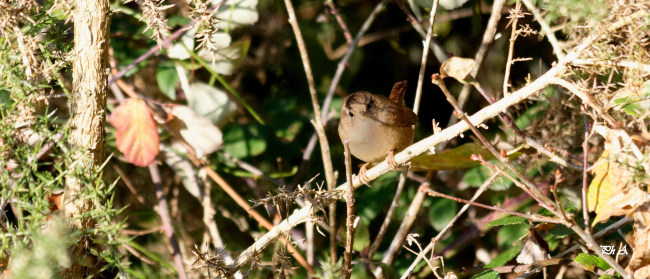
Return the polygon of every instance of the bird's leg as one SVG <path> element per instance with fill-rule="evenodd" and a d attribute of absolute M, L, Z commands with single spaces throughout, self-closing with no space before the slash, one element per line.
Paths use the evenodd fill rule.
<path fill-rule="evenodd" d="M 399 166 L 396 162 L 394 158 L 394 151 L 392 150 L 390 150 L 387 154 L 386 160 L 389 165 L 392 169 L 397 169 Z"/>
<path fill-rule="evenodd" d="M 360 169 L 358 177 L 359 177 L 359 181 L 368 186 L 368 187 L 372 187 L 369 184 L 369 180 L 367 176 L 366 177 L 367 166 L 371 164 L 369 163 L 365 163 L 367 164 L 362 165 Z"/>

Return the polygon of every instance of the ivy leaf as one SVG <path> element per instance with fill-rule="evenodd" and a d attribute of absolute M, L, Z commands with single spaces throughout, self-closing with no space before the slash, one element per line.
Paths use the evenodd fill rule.
<path fill-rule="evenodd" d="M 131 163 L 137 166 L 143 167 L 151 164 L 159 152 L 159 135 L 157 131 L 155 123 L 144 101 L 137 99 L 131 99 L 123 104 L 116 107 L 108 121 L 117 129 L 116 138 L 116 147 L 125 155 L 127 162 Z"/>
<path fill-rule="evenodd" d="M 507 217 L 489 222 L 486 226 L 487 229 L 498 226 L 524 224 L 528 218 L 516 216 L 509 216 Z"/>

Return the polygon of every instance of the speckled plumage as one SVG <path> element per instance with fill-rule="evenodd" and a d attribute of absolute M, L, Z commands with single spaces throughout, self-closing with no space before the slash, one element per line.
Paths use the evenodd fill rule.
<path fill-rule="evenodd" d="M 363 91 L 354 93 L 345 98 L 342 105 L 339 128 L 339 134 L 342 141 L 349 140 L 349 145 L 352 155 L 366 162 L 382 162 L 389 151 L 399 152 L 409 146 L 413 139 L 414 133 L 412 126 L 416 124 L 418 120 L 417 115 L 409 108 L 405 106 L 403 99 L 406 88 L 406 81 L 395 84 L 389 98 Z"/>

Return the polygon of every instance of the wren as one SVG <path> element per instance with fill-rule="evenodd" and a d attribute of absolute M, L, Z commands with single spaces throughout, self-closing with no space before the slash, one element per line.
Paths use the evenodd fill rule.
<path fill-rule="evenodd" d="M 339 135 L 342 141 L 348 140 L 350 151 L 352 155 L 361 160 L 367 162 L 360 168 L 359 177 L 364 184 L 368 185 L 368 180 L 365 174 L 368 164 L 381 162 L 385 158 L 390 166 L 394 169 L 398 167 L 394 159 L 394 154 L 403 150 L 412 143 L 414 136 L 414 126 L 418 121 L 418 116 L 404 104 L 404 96 L 408 81 L 397 82 L 393 87 L 389 97 L 374 94 L 364 91 L 360 91 L 347 96 L 342 103 L 339 127 L 338 126 Z"/>

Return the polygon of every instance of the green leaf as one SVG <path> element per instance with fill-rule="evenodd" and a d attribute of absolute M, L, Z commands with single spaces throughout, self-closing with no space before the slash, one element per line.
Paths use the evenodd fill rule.
<path fill-rule="evenodd" d="M 414 171 L 429 170 L 453 170 L 464 169 L 476 166 L 481 162 L 473 160 L 469 157 L 473 154 L 481 155 L 486 160 L 494 159 L 494 156 L 487 150 L 478 144 L 472 143 L 467 143 L 452 150 L 433 154 L 422 154 L 411 159 L 411 167 Z M 512 157 L 515 158 L 518 154 Z"/>
<path fill-rule="evenodd" d="M 579 253 L 574 260 L 574 261 L 583 265 L 589 269 L 594 269 L 592 268 L 597 267 L 602 270 L 607 270 L 611 268 L 611 266 L 600 257 L 597 255 L 591 255 L 583 253 Z"/>
<path fill-rule="evenodd" d="M 393 267 L 384 263 L 380 263 L 380 267 L 382 268 L 382 274 L 384 278 L 389 279 L 394 279 L 399 278 Z"/>
<path fill-rule="evenodd" d="M 488 178 L 492 176 L 488 169 L 482 166 L 477 166 L 467 170 L 463 176 L 462 181 L 473 187 L 480 187 Z M 488 187 L 490 190 L 497 191 L 501 191 L 509 189 L 514 183 L 510 180 L 499 177 Z"/>
<path fill-rule="evenodd" d="M 486 228 L 489 228 L 498 226 L 511 225 L 522 224 L 526 222 L 527 218 L 523 217 L 515 216 L 509 216 L 507 217 L 489 222 L 486 226 Z"/>
<path fill-rule="evenodd" d="M 485 268 L 492 268 L 504 266 L 504 265 L 518 255 L 522 249 L 523 245 L 521 243 L 517 245 L 512 247 L 504 251 L 496 257 L 488 264 L 483 267 Z"/>
<path fill-rule="evenodd" d="M 556 237 L 559 238 L 563 238 L 570 235 L 574 233 L 573 230 L 572 230 L 567 227 L 563 225 L 558 224 L 556 227 L 549 230 L 548 231 Z"/>
<path fill-rule="evenodd" d="M 441 231 L 457 214 L 457 204 L 455 201 L 443 198 L 433 198 L 435 199 L 429 211 L 429 219 L 432 225 L 437 231 Z"/>
<path fill-rule="evenodd" d="M 359 220 L 355 229 L 354 241 L 353 246 L 353 250 L 357 251 L 361 251 L 370 245 L 370 238 L 369 231 L 363 220 L 359 219 Z M 346 242 L 347 238 L 347 228 L 345 223 L 342 223 L 340 231 L 339 229 L 339 234 L 344 243 Z"/>
<path fill-rule="evenodd" d="M 615 277 L 611 275 L 606 274 L 598 278 L 601 279 L 616 279 L 619 277 Z"/>
<path fill-rule="evenodd" d="M 172 61 L 161 63 L 158 67 L 156 74 L 156 80 L 159 88 L 162 92 L 164 94 L 172 100 L 176 100 L 176 84 L 180 80 L 176 69 Z"/>
<path fill-rule="evenodd" d="M 189 18 L 182 16 L 176 15 L 174 15 L 167 18 L 167 25 L 170 27 L 180 26 L 184 26 L 188 24 L 191 20 Z"/>
<path fill-rule="evenodd" d="M 247 124 L 243 125 L 237 125 L 226 128 L 223 133 L 224 149 L 226 151 L 236 158 L 242 158 L 256 156 L 264 152 L 267 146 L 268 131 L 267 127 L 256 124 Z"/>
<path fill-rule="evenodd" d="M 499 246 L 503 248 L 512 246 L 513 242 L 514 242 L 528 233 L 529 224 L 517 224 L 515 225 L 510 225 L 501 227 L 497 233 L 497 242 Z"/>
<path fill-rule="evenodd" d="M 496 279 L 500 278 L 500 277 L 499 273 L 493 270 L 486 270 L 482 272 L 471 277 L 471 279 Z"/>
<path fill-rule="evenodd" d="M 292 142 L 304 126 L 304 122 L 301 116 L 295 113 L 284 111 L 286 112 L 275 114 L 270 118 L 269 124 L 277 137 L 287 142 Z"/>

